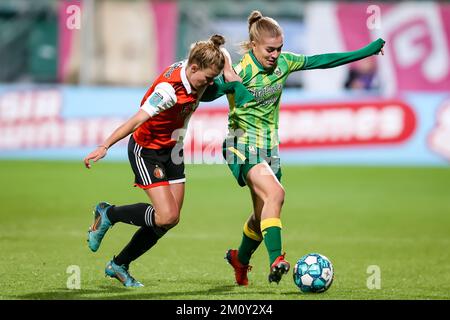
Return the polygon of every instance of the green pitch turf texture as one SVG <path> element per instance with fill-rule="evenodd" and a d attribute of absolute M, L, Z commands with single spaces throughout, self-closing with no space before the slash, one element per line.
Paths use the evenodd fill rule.
<path fill-rule="evenodd" d="M 249 190 L 237 186 L 225 165 L 188 166 L 185 201 L 179 226 L 173 229 L 151 250 L 130 266 L 131 273 L 146 286 L 139 289 L 126 289 L 117 280 L 104 277 L 104 266 L 129 240 L 136 228 L 125 224 L 117 224 L 107 233 L 98 253 L 92 253 L 87 247 L 86 232 L 92 221 L 92 208 L 98 201 L 108 201 L 117 205 L 148 201 L 141 190 L 131 187 L 132 175 L 128 163 L 103 162 L 95 164 L 91 170 L 84 169 L 81 162 L 61 162 L 1 161 L 0 223 L 0 299 L 212 299 L 216 300 L 239 299 L 289 300 L 322 299 L 450 299 L 450 170 L 446 168 L 423 168 L 283 166 L 283 181 L 286 191 L 286 199 L 282 215 L 284 248 L 292 265 L 305 253 L 318 252 L 330 257 L 335 267 L 335 280 L 329 291 L 321 294 L 301 294 L 294 284 L 291 271 L 278 285 L 267 283 L 268 256 L 262 244 L 252 259 L 253 270 L 249 274 L 250 284 L 247 288 L 234 285 L 233 271 L 223 258 L 226 249 L 239 246 L 243 224 L 251 210 Z M 80 267 L 81 290 L 67 289 L 68 266 Z M 381 289 L 369 289 L 366 283 L 373 284 L 369 266 L 379 266 L 381 274 Z"/>

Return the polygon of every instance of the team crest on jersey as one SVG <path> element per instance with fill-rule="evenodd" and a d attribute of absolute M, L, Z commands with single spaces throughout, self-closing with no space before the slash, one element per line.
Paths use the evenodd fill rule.
<path fill-rule="evenodd" d="M 158 179 L 163 179 L 165 175 L 163 170 L 160 167 L 156 166 L 153 172 L 153 175 Z"/>
<path fill-rule="evenodd" d="M 282 72 L 279 66 L 277 66 L 274 71 L 274 72 L 277 76 L 281 76 L 282 74 Z"/>
<path fill-rule="evenodd" d="M 183 116 L 186 116 L 194 112 L 197 106 L 197 104 L 195 103 L 191 103 L 183 106 L 182 112 L 181 112 Z"/>

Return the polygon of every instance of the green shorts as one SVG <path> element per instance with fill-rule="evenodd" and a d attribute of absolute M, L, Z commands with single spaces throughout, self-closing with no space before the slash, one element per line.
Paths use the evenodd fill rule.
<path fill-rule="evenodd" d="M 267 162 L 277 179 L 281 182 L 281 175 L 282 177 L 280 160 L 278 150 L 278 146 L 269 150 L 258 148 L 252 145 L 236 143 L 231 139 L 226 139 L 223 143 L 223 155 L 230 169 L 238 183 L 242 187 L 246 185 L 246 178 L 248 173 L 252 167 L 260 163 Z"/>

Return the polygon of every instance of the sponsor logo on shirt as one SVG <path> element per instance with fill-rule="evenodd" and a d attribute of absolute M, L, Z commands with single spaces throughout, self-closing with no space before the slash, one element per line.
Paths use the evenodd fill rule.
<path fill-rule="evenodd" d="M 182 65 L 182 62 L 178 62 L 174 64 L 169 68 L 169 69 L 164 75 L 165 78 L 170 78 L 170 77 L 174 71 Z"/>
<path fill-rule="evenodd" d="M 160 104 L 163 99 L 163 97 L 160 93 L 156 92 L 153 92 L 149 99 L 149 103 L 151 106 L 156 107 Z"/>

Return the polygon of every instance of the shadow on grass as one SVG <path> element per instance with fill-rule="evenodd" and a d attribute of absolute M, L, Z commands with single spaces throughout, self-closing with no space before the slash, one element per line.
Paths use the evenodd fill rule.
<path fill-rule="evenodd" d="M 110 286 L 101 286 L 96 289 L 87 289 L 73 290 L 62 288 L 46 292 L 38 292 L 25 294 L 21 295 L 11 296 L 13 299 L 36 300 L 111 300 L 122 299 L 126 300 L 149 299 L 184 299 L 182 298 L 192 299 L 196 296 L 203 296 L 206 300 L 210 296 L 223 295 L 223 298 L 230 299 L 234 297 L 243 295 L 243 291 L 234 291 L 237 287 L 234 285 L 222 285 L 208 288 L 204 290 L 169 291 L 164 292 L 158 291 L 152 292 L 144 291 L 140 288 L 128 288 L 112 285 Z M 253 291 L 252 294 L 265 295 L 273 294 L 269 290 L 262 291 Z M 145 289 L 153 290 L 151 286 L 142 288 Z"/>
<path fill-rule="evenodd" d="M 100 299 L 92 296 L 104 294 L 119 293 L 129 290 L 126 288 L 117 287 L 110 285 L 112 286 L 102 286 L 97 289 L 85 289 L 73 290 L 65 288 L 59 288 L 51 291 L 45 292 L 27 293 L 27 294 L 11 296 L 11 298 L 17 299 L 30 300 L 72 300 L 85 299 Z"/>

